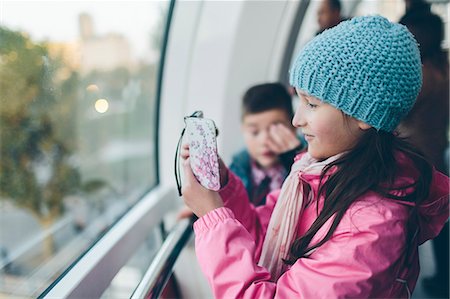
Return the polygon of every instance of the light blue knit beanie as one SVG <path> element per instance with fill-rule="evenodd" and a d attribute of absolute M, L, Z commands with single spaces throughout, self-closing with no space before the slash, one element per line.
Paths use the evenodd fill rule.
<path fill-rule="evenodd" d="M 295 87 L 334 106 L 349 115 L 365 122 L 378 130 L 393 131 L 413 106 L 422 84 L 422 76 L 420 56 L 417 43 L 412 35 L 405 26 L 393 23 L 380 16 L 368 16 L 354 18 L 343 22 L 317 36 L 306 45 L 298 55 L 290 71 L 290 84 Z"/>

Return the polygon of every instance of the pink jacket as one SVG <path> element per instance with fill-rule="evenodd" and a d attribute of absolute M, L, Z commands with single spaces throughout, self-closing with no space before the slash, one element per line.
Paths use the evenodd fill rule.
<path fill-rule="evenodd" d="M 407 232 L 406 226 L 411 204 L 391 200 L 374 193 L 369 193 L 351 206 L 339 224 L 331 239 L 317 249 L 307 258 L 300 258 L 275 282 L 270 282 L 270 275 L 266 269 L 257 265 L 261 252 L 265 234 L 273 208 L 279 195 L 279 190 L 269 194 L 265 205 L 256 208 L 248 202 L 246 191 L 239 179 L 229 171 L 229 183 L 219 192 L 226 207 L 216 209 L 198 219 L 194 224 L 196 252 L 201 267 L 207 278 L 216 298 L 390 298 L 408 298 L 408 292 L 413 290 L 419 273 L 418 245 L 436 236 L 449 216 L 449 178 L 435 170 L 429 197 L 419 208 L 419 234 L 414 243 L 409 246 L 409 260 L 405 261 L 405 248 Z M 311 204 L 304 208 L 298 227 L 298 236 L 304 234 L 317 217 L 316 204 Z M 400 161 L 401 172 L 397 183 L 412 182 L 411 173 L 417 174 L 417 171 L 404 161 Z M 319 176 L 301 174 L 300 179 L 308 183 L 317 195 Z M 320 241 L 329 229 L 331 220 L 313 237 L 312 244 Z"/>

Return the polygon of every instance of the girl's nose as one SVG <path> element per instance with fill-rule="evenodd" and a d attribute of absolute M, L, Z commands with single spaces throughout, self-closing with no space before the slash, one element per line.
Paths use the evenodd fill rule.
<path fill-rule="evenodd" d="M 292 120 L 292 125 L 297 128 L 302 127 L 304 127 L 306 124 L 305 118 L 303 117 L 301 112 L 301 108 L 299 106 L 296 111 L 294 116 Z"/>

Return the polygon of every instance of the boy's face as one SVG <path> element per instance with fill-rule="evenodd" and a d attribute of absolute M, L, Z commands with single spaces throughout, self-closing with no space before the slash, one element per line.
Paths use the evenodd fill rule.
<path fill-rule="evenodd" d="M 244 115 L 242 123 L 242 129 L 246 145 L 251 158 L 255 160 L 262 168 L 267 168 L 272 166 L 278 162 L 278 154 L 277 154 L 269 149 L 268 144 L 271 137 L 269 132 L 270 126 L 278 124 L 282 124 L 294 132 L 295 128 L 291 126 L 291 121 L 285 111 L 280 109 L 272 109 L 260 113 Z"/>

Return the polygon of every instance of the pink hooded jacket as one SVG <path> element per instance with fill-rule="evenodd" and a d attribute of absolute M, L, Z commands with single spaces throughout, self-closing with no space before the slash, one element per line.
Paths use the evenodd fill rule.
<path fill-rule="evenodd" d="M 206 276 L 216 298 L 391 298 L 407 298 L 415 287 L 419 272 L 418 245 L 437 235 L 449 217 L 449 178 L 434 170 L 429 197 L 419 208 L 419 234 L 413 243 L 406 247 L 408 217 L 412 204 L 399 202 L 384 198 L 378 194 L 370 192 L 352 205 L 343 218 L 331 238 L 307 257 L 298 259 L 276 282 L 272 282 L 266 269 L 257 265 L 271 214 L 279 194 L 279 190 L 269 194 L 265 205 L 256 208 L 249 203 L 245 189 L 239 179 L 231 172 L 226 186 L 219 192 L 226 207 L 216 209 L 198 219 L 194 224 L 196 252 L 202 270 Z M 298 237 L 305 233 L 317 217 L 316 203 L 305 206 L 298 225 Z M 397 180 L 399 184 L 410 182 L 417 172 L 405 159 L 399 159 L 401 173 Z M 300 174 L 300 179 L 309 184 L 316 195 L 320 176 Z M 324 237 L 331 224 L 330 219 L 317 233 L 311 243 L 316 243 Z M 324 199 L 319 198 L 319 209 Z"/>

